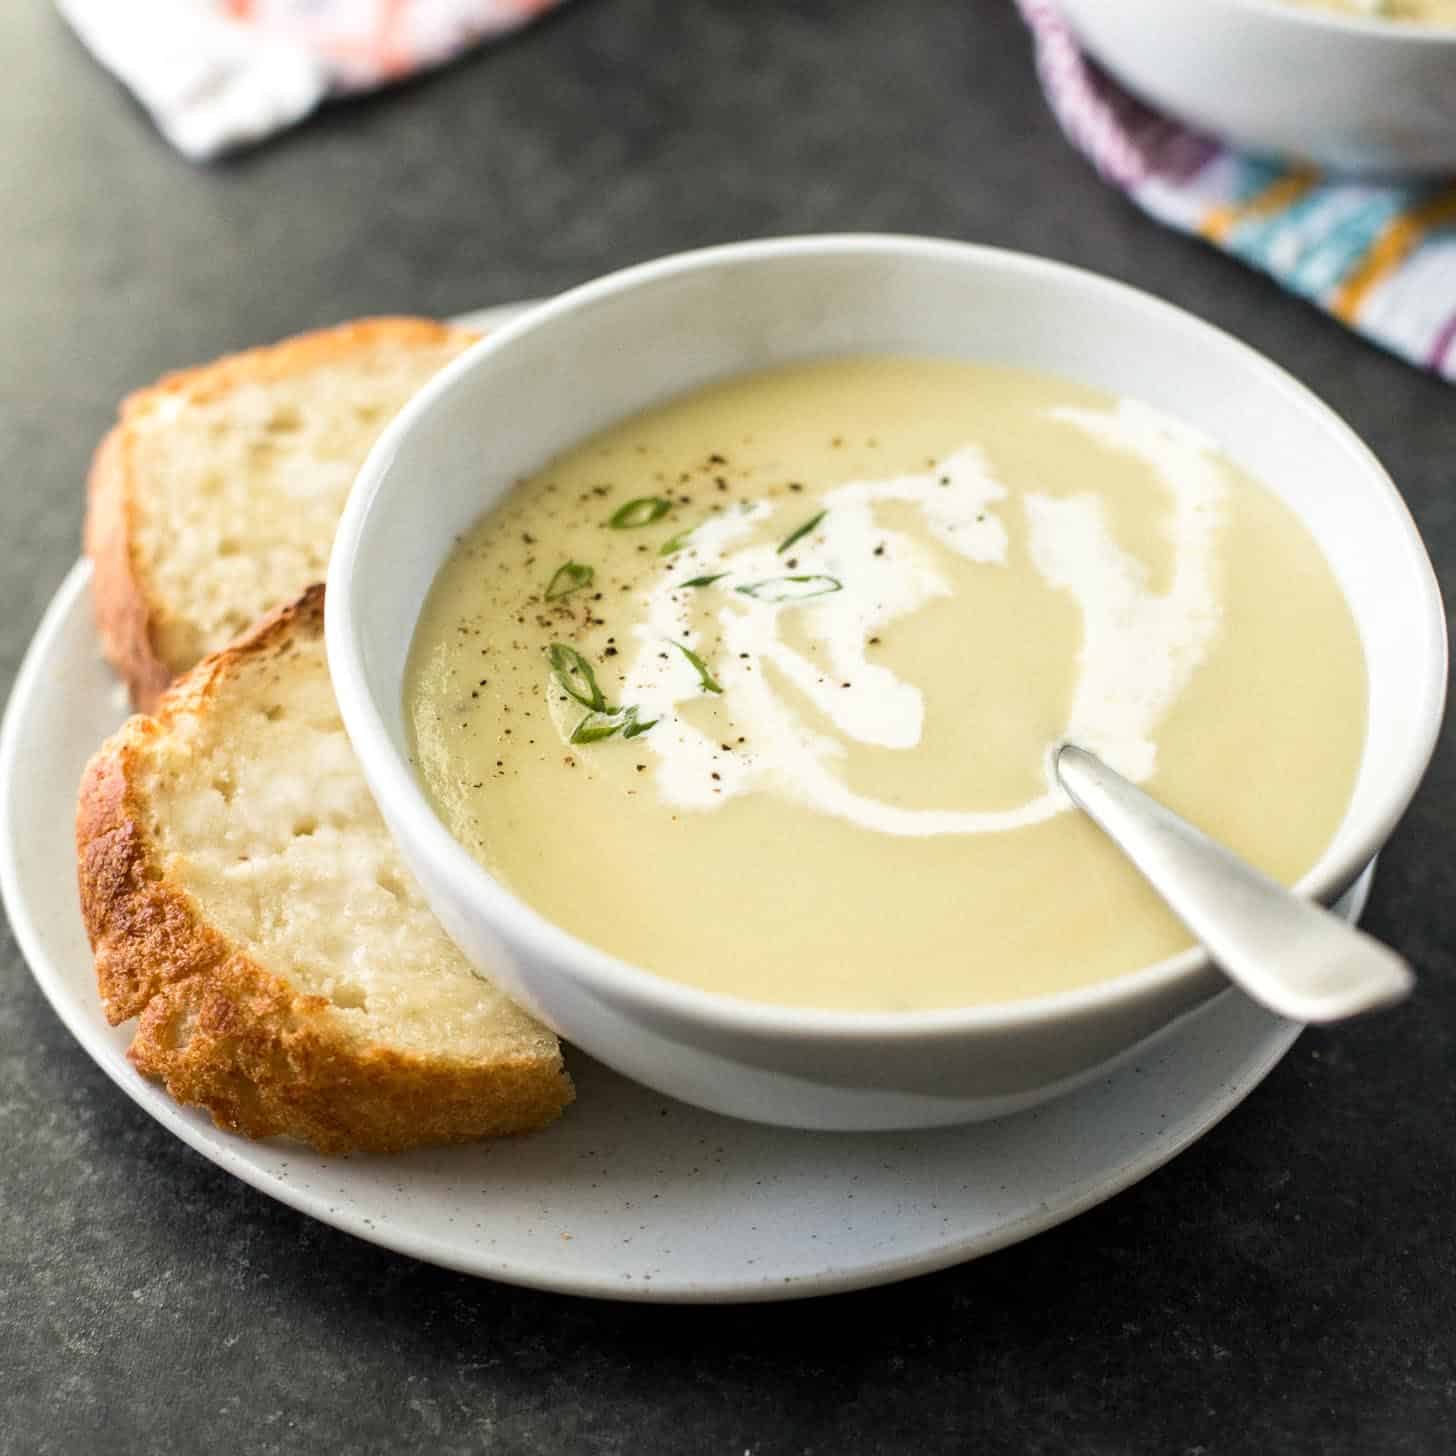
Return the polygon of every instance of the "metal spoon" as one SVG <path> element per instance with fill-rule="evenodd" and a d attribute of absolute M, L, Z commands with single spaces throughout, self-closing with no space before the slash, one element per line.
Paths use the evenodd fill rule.
<path fill-rule="evenodd" d="M 1124 853 L 1226 973 L 1253 998 L 1280 1015 L 1304 1022 L 1332 1022 L 1402 1000 L 1415 984 L 1412 970 L 1399 955 L 1318 905 L 1297 897 L 1131 784 L 1088 751 L 1066 743 L 1053 754 L 1056 774 L 1069 795 Z"/>

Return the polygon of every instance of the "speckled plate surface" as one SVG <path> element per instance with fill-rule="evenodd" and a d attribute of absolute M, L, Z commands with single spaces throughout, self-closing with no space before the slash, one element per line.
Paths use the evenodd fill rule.
<path fill-rule="evenodd" d="M 1104 1079 L 1039 1110 L 991 1124 L 912 1134 L 810 1134 L 730 1121 L 663 1098 L 572 1052 L 580 1100 L 554 1128 L 526 1138 L 387 1158 L 329 1159 L 284 1142 L 253 1143 L 224 1133 L 138 1076 L 124 1058 L 132 1029 L 108 1027 L 101 1014 L 76 896 L 72 832 L 75 787 L 87 757 L 125 715 L 124 697 L 100 655 L 92 626 L 89 566 L 75 566 L 47 611 L 20 671 L 0 734 L 0 883 L 12 927 L 38 982 L 66 1026 L 110 1078 L 182 1142 L 261 1191 L 359 1238 L 475 1275 L 578 1294 L 624 1299 L 711 1302 L 799 1297 L 889 1282 L 977 1257 L 1077 1215 L 1158 1168 L 1234 1108 L 1284 1055 L 1299 1031 L 1229 990 Z M 1368 871 L 1343 908 L 1353 919 L 1368 893 Z"/>

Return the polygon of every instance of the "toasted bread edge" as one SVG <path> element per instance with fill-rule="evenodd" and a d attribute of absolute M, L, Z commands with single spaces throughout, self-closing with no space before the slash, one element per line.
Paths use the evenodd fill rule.
<path fill-rule="evenodd" d="M 133 553 L 126 425 L 118 424 L 105 436 L 93 459 L 87 486 L 87 509 L 83 533 L 83 548 L 93 567 L 93 610 L 103 652 L 125 683 L 132 703 L 140 711 L 150 711 L 174 676 L 160 655 L 153 636 L 154 608 Z"/>

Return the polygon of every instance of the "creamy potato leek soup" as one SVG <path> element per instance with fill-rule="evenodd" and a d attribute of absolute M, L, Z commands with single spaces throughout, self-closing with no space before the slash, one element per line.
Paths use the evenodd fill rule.
<path fill-rule="evenodd" d="M 625 960 L 697 987 L 780 1004 L 872 1011 L 967 1006 L 1079 987 L 1156 961 L 1189 945 L 1187 934 L 1049 780 L 1049 749 L 1064 736 L 1084 745 L 1287 883 L 1313 864 L 1340 823 L 1365 736 L 1365 674 L 1353 617 L 1316 545 L 1289 509 L 1175 419 L 1051 376 L 936 359 L 863 356 L 749 374 L 674 400 L 590 438 L 515 487 L 458 545 L 433 586 L 416 630 L 404 693 L 417 769 L 442 819 L 493 875 L 552 921 Z"/>

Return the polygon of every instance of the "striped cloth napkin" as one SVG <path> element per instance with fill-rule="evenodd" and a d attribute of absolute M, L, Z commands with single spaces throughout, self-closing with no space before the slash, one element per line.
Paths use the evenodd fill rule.
<path fill-rule="evenodd" d="M 445 62 L 484 39 L 509 32 L 558 4 L 560 0 L 55 0 L 59 8 L 95 56 L 133 91 L 171 142 L 191 159 L 205 160 L 260 139 L 299 121 L 330 95 L 368 90 Z"/>
<path fill-rule="evenodd" d="M 1125 191 L 1139 207 L 1166 224 L 1200 237 L 1254 266 L 1383 347 L 1449 380 L 1456 381 L 1456 183 L 1366 181 L 1325 174 L 1313 168 L 1255 160 L 1148 110 L 1083 57 L 1053 0 L 1016 0 L 1035 37 L 1037 65 L 1045 95 L 1065 135 L 1106 180 Z"/>

